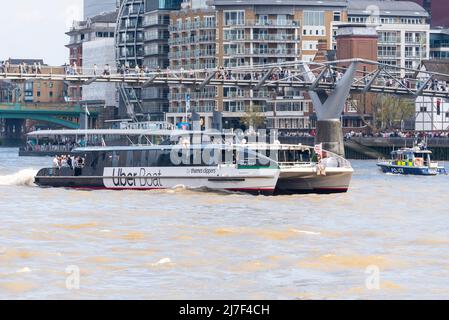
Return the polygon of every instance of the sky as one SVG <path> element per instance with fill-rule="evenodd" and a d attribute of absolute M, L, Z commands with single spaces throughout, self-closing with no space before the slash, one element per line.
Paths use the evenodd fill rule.
<path fill-rule="evenodd" d="M 4 60 L 10 58 L 16 58 L 43 59 L 46 64 L 53 65 L 61 65 L 68 61 L 69 51 L 65 46 L 69 41 L 69 37 L 65 35 L 71 26 L 74 20 L 82 20 L 83 16 L 83 0 L 3 0 L 1 1 L 0 38 L 3 42 L 0 46 L 0 60 Z"/>

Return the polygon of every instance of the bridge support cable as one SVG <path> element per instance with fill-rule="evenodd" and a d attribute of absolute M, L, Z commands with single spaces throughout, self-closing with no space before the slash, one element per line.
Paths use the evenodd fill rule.
<path fill-rule="evenodd" d="M 362 91 L 364 94 L 368 92 L 372 86 L 379 76 L 382 71 L 382 69 L 380 66 L 379 68 L 374 74 L 372 77 L 365 86 Z"/>
<path fill-rule="evenodd" d="M 329 68 L 324 68 L 319 75 L 313 82 L 311 86 L 310 86 L 308 90 L 311 91 L 315 91 L 319 84 L 326 74 L 327 73 L 329 72 Z"/>
<path fill-rule="evenodd" d="M 398 87 L 401 87 L 407 90 L 410 94 L 415 95 L 415 92 L 414 92 L 400 81 L 395 76 L 390 73 L 385 69 L 382 71 L 386 74 L 400 86 Z"/>
<path fill-rule="evenodd" d="M 151 86 L 153 83 L 154 85 L 154 81 L 157 77 L 156 73 L 155 75 L 150 76 L 150 78 L 149 78 L 142 84 L 142 88 L 147 88 Z"/>
<path fill-rule="evenodd" d="M 100 78 L 98 77 L 95 77 L 91 78 L 84 82 L 83 85 L 89 85 L 95 82 Z"/>
<path fill-rule="evenodd" d="M 217 71 L 215 71 L 208 76 L 203 81 L 200 85 L 196 87 L 196 91 L 202 91 L 211 81 L 213 79 L 216 77 Z"/>
<path fill-rule="evenodd" d="M 253 87 L 253 90 L 256 91 L 260 90 L 261 87 L 265 84 L 268 79 L 273 73 L 276 68 L 277 67 L 272 67 L 260 80 L 257 85 Z"/>
<path fill-rule="evenodd" d="M 427 87 L 432 80 L 433 82 L 433 75 L 431 75 L 423 84 L 421 87 L 419 87 L 415 93 L 415 96 L 421 96 L 423 92 Z"/>

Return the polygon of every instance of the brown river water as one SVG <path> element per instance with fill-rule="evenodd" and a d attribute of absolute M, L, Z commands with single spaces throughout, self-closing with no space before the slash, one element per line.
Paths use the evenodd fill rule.
<path fill-rule="evenodd" d="M 32 185 L 33 176 L 39 168 L 51 165 L 51 158 L 18 158 L 16 149 L 0 149 L 0 299 L 405 299 L 418 298 L 449 299 L 449 176 L 419 177 L 386 175 L 377 170 L 374 161 L 353 161 L 355 173 L 349 193 L 335 195 L 304 195 L 271 197 L 191 191 L 182 189 L 163 191 L 79 191 L 60 189 L 42 189 Z"/>

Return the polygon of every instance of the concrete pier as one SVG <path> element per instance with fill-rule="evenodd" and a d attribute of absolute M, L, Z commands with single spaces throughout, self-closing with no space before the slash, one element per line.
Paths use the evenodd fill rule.
<path fill-rule="evenodd" d="M 345 152 L 343 136 L 342 127 L 340 120 L 317 120 L 317 134 L 315 139 L 315 143 L 318 144 L 323 143 L 323 149 L 344 157 L 345 156 Z"/>

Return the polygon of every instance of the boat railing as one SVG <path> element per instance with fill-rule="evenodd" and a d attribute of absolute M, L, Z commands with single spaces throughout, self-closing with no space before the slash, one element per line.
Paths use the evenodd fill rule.
<path fill-rule="evenodd" d="M 277 163 L 281 166 L 290 167 L 309 167 L 316 164 L 317 163 L 307 162 L 279 162 Z"/>

